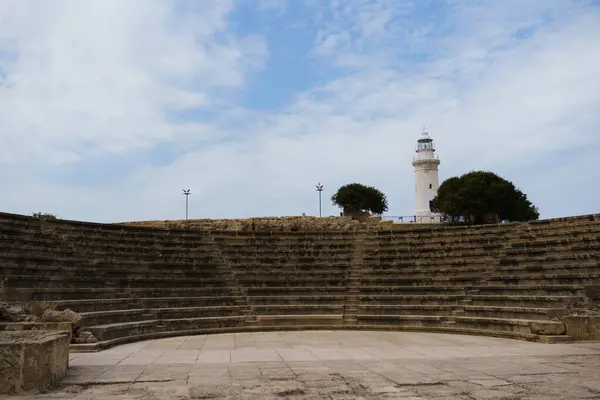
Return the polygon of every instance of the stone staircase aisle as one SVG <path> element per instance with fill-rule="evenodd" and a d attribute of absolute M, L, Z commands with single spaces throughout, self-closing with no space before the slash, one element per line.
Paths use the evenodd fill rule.
<path fill-rule="evenodd" d="M 345 327 L 353 327 L 357 325 L 357 320 L 358 310 L 361 279 L 363 264 L 363 258 L 365 246 L 377 246 L 373 241 L 373 237 L 364 233 L 357 233 L 354 239 L 354 247 L 353 256 L 349 268 L 347 278 L 347 290 L 344 302 L 342 325 Z"/>
<path fill-rule="evenodd" d="M 473 300 L 472 296 L 480 293 L 480 287 L 489 285 L 489 280 L 493 278 L 497 273 L 497 268 L 500 264 L 499 260 L 506 258 L 507 249 L 506 242 L 509 237 L 505 234 L 498 234 L 498 236 L 491 236 L 487 243 L 481 246 L 486 253 L 482 260 L 485 266 L 478 274 L 478 276 L 473 280 L 472 285 L 468 285 L 464 287 L 464 297 L 459 302 L 463 309 L 457 309 L 451 314 L 458 316 L 465 315 L 465 306 L 469 306 L 472 305 Z"/>
<path fill-rule="evenodd" d="M 258 319 L 255 312 L 252 307 L 247 291 L 246 287 L 240 283 L 233 268 L 228 261 L 226 257 L 223 256 L 220 245 L 218 244 L 212 236 L 206 240 L 211 244 L 213 248 L 212 253 L 215 259 L 221 261 L 217 267 L 218 272 L 231 290 L 236 299 L 235 304 L 240 307 L 240 310 L 245 313 L 246 319 L 245 318 L 246 326 L 250 328 L 258 326 Z"/>

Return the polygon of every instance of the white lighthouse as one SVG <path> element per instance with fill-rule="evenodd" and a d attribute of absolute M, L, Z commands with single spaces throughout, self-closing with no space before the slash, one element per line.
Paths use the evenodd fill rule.
<path fill-rule="evenodd" d="M 441 162 L 435 153 L 435 148 L 432 139 L 424 127 L 420 138 L 417 142 L 416 152 L 417 154 L 414 158 L 412 164 L 415 168 L 416 190 L 416 206 L 415 213 L 418 222 L 440 222 L 440 215 L 432 212 L 430 207 L 430 203 L 436 195 L 439 185 L 438 166 Z"/>

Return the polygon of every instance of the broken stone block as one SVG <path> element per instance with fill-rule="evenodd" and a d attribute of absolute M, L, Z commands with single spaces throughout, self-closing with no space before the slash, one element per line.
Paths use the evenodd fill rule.
<path fill-rule="evenodd" d="M 30 321 L 34 318 L 27 314 L 25 310 L 21 306 L 10 305 L 4 302 L 0 302 L 0 321 L 17 322 L 26 322 Z"/>
<path fill-rule="evenodd" d="M 82 320 L 81 316 L 75 312 L 69 309 L 66 309 L 62 311 L 58 311 L 47 309 L 39 318 L 41 322 L 68 322 L 72 324 L 72 326 L 79 326 Z"/>
<path fill-rule="evenodd" d="M 535 321 L 530 323 L 530 327 L 531 333 L 542 335 L 563 335 L 566 331 L 566 327 L 564 323 L 557 321 Z"/>

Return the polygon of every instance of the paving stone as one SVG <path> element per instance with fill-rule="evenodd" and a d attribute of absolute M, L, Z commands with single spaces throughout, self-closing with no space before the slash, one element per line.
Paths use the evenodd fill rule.
<path fill-rule="evenodd" d="M 506 381 L 497 379 L 480 379 L 476 380 L 470 380 L 470 382 L 486 387 L 491 387 L 504 386 L 511 385 L 511 382 Z"/>
<path fill-rule="evenodd" d="M 216 335 L 211 340 L 212 348 L 185 345 L 209 340 L 189 338 L 165 341 L 163 348 L 161 339 L 116 347 L 105 352 L 82 354 L 75 358 L 62 385 L 46 394 L 18 396 L 14 398 L 114 400 L 129 399 L 149 400 L 170 398 L 182 400 L 197 398 L 232 399 L 367 399 L 456 399 L 461 400 L 536 399 L 593 399 L 599 392 L 597 373 L 600 363 L 600 347 L 571 344 L 542 345 L 506 339 L 419 333 L 385 332 L 310 332 L 291 332 Z M 235 335 L 263 343 L 271 339 L 286 345 L 282 348 L 236 347 Z M 287 361 L 282 354 L 320 349 L 323 359 Z M 441 355 L 429 349 L 452 345 L 452 351 Z M 353 356 L 365 351 L 377 359 L 362 359 Z M 469 357 L 449 357 L 462 347 Z M 422 358 L 415 358 L 413 354 L 422 354 Z M 328 358 L 327 353 L 336 355 Z"/>

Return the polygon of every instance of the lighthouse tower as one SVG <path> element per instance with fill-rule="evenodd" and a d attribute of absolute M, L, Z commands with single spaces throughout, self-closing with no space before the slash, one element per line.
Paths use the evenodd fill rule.
<path fill-rule="evenodd" d="M 427 217 L 419 219 L 423 222 L 439 222 L 440 216 L 431 212 L 430 203 L 436 195 L 439 186 L 438 167 L 440 161 L 435 152 L 433 141 L 426 129 L 424 128 L 420 137 L 417 142 L 416 152 L 417 154 L 414 158 L 412 164 L 415 168 L 416 188 L 416 204 L 415 215 L 418 217 Z"/>

